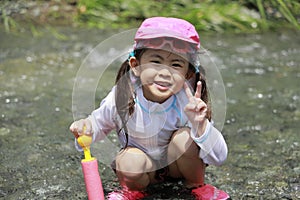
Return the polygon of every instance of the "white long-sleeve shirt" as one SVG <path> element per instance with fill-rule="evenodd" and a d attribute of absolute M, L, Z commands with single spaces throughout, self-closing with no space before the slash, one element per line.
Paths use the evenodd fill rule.
<path fill-rule="evenodd" d="M 166 158 L 167 150 L 172 134 L 181 127 L 188 126 L 191 128 L 191 136 L 192 138 L 200 148 L 199 156 L 206 164 L 213 165 L 221 165 L 225 160 L 227 156 L 227 145 L 221 133 L 208 122 L 204 134 L 200 137 L 196 137 L 196 130 L 189 125 L 187 117 L 184 112 L 184 107 L 189 102 L 184 90 L 172 96 L 162 104 L 149 101 L 143 96 L 142 88 L 137 88 L 136 93 L 134 112 L 130 117 L 127 124 L 128 134 L 128 146 L 136 147 L 140 149 L 153 159 L 158 161 Z M 122 125 L 121 121 L 116 109 L 115 98 L 116 87 L 113 87 L 110 93 L 102 101 L 99 108 L 93 111 L 89 117 L 92 123 L 93 131 L 93 142 L 101 140 L 114 129 L 119 130 Z M 122 146 L 125 146 L 125 134 L 120 133 L 119 136 L 119 140 Z"/>

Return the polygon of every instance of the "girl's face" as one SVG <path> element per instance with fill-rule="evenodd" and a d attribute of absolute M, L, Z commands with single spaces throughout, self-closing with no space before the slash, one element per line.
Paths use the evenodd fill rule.
<path fill-rule="evenodd" d="M 139 76 L 141 81 L 144 95 L 146 99 L 155 102 L 161 103 L 168 99 L 172 95 L 177 93 L 181 90 L 188 75 L 189 67 L 189 63 L 186 56 L 184 55 L 179 56 L 178 54 L 174 54 L 168 51 L 163 50 L 147 49 L 142 55 L 139 63 L 137 63 L 137 60 L 129 61 L 136 76 Z"/>

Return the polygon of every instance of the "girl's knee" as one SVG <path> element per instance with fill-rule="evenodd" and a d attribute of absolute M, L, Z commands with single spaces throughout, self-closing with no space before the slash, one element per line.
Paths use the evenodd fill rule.
<path fill-rule="evenodd" d="M 145 172 L 146 171 L 149 160 L 149 159 L 146 154 L 142 151 L 136 148 L 128 147 L 118 154 L 116 158 L 116 170 L 128 176 L 136 176 Z"/>
<path fill-rule="evenodd" d="M 188 128 L 182 128 L 174 132 L 174 133 L 172 137 L 169 146 L 170 144 L 170 147 L 174 148 L 178 151 L 179 150 L 180 152 L 184 152 L 191 144 L 193 142 L 190 136 L 190 129 Z"/>
<path fill-rule="evenodd" d="M 182 128 L 178 130 L 175 132 L 174 133 L 171 139 L 172 144 L 173 143 L 176 143 L 181 144 L 183 142 L 187 142 L 185 141 L 189 140 L 190 136 L 189 133 L 190 135 L 190 129 L 186 127 L 187 128 Z"/>
<path fill-rule="evenodd" d="M 171 139 L 171 141 L 169 145 L 169 153 L 173 154 L 176 153 L 177 155 L 177 157 L 183 156 L 194 157 L 198 157 L 200 148 L 195 143 L 190 136 L 190 129 L 188 128 L 182 128 L 177 131 L 174 134 Z"/>

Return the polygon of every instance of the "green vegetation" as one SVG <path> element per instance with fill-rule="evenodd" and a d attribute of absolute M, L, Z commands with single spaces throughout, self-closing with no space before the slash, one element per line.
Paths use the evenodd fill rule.
<path fill-rule="evenodd" d="M 127 28 L 132 26 L 136 26 L 137 22 L 152 16 L 170 16 L 183 18 L 195 24 L 198 30 L 224 32 L 224 31 L 245 32 L 261 31 L 283 27 L 291 27 L 300 30 L 299 20 L 300 4 L 297 0 L 208 0 L 157 0 L 153 1 L 139 0 L 119 0 L 109 1 L 99 0 L 95 1 L 87 0 L 79 0 L 78 7 L 79 13 L 77 17 L 77 21 L 88 26 L 103 28 Z"/>
<path fill-rule="evenodd" d="M 194 24 L 199 31 L 208 31 L 223 32 L 227 31 L 234 32 L 254 32 L 285 28 L 292 28 L 300 31 L 300 3 L 296 0 L 155 0 L 151 1 L 145 0 L 52 0 L 27 1 L 31 2 L 32 8 L 26 4 L 22 0 L 18 0 L 14 3 L 8 0 L 0 1 L 0 25 L 5 27 L 6 32 L 16 28 L 20 19 L 31 27 L 38 24 L 57 25 L 77 25 L 85 27 L 95 27 L 103 29 L 128 28 L 136 27 L 140 22 L 146 18 L 154 16 L 164 16 L 184 18 Z M 18 4 L 22 5 L 20 10 L 16 10 L 13 4 Z M 27 19 L 24 15 L 24 4 L 27 10 Z M 39 16 L 36 11 L 39 11 Z"/>

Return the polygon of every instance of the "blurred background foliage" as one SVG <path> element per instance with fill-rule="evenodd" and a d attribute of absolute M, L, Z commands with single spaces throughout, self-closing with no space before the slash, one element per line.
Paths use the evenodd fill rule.
<path fill-rule="evenodd" d="M 79 23 L 101 28 L 109 27 L 114 28 L 137 26 L 137 22 L 152 16 L 168 16 L 184 18 L 194 24 L 198 30 L 205 31 L 213 31 L 222 32 L 226 31 L 245 32 L 259 31 L 279 28 L 283 26 L 300 29 L 299 23 L 300 17 L 300 5 L 299 1 L 291 0 L 199 0 L 155 0 L 151 1 L 141 0 L 116 0 L 110 1 L 100 0 L 96 1 L 86 0 L 79 0 L 78 5 L 79 13 L 76 18 Z"/>
<path fill-rule="evenodd" d="M 156 16 L 162 16 L 177 17 L 185 19 L 194 24 L 199 31 L 223 32 L 227 31 L 232 32 L 254 32 L 279 29 L 284 28 L 290 28 L 300 30 L 300 4 L 298 0 L 153 0 L 151 1 L 145 0 L 44 0 L 28 1 L 24 0 L 2 0 L 0 3 L 0 15 L 1 25 L 8 31 L 15 29 L 22 24 L 29 24 L 33 32 L 35 24 L 60 25 L 68 25 L 86 27 L 96 27 L 102 29 L 136 28 L 145 18 Z"/>
<path fill-rule="evenodd" d="M 101 28 L 112 27 L 112 28 L 121 27 L 127 28 L 137 24 L 137 22 L 149 17 L 158 15 L 163 16 L 181 17 L 196 25 L 196 29 L 203 31 L 213 31 L 222 32 L 226 31 L 245 32 L 259 31 L 277 28 L 284 26 L 299 29 L 300 5 L 299 1 L 289 0 L 214 0 L 204 0 L 200 1 L 186 0 L 159 0 L 153 1 L 125 0 L 103 1 L 80 0 L 78 6 L 79 10 L 79 14 L 76 19 L 81 23 Z"/>

